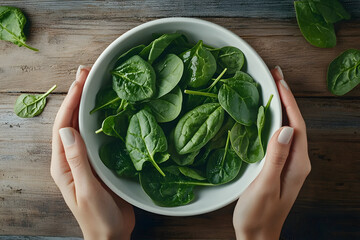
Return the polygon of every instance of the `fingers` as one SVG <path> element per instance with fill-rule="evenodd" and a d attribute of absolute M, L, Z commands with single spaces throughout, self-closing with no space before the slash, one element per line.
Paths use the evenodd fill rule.
<path fill-rule="evenodd" d="M 278 88 L 282 103 L 283 104 L 287 114 L 289 121 L 289 125 L 292 127 L 304 129 L 305 127 L 305 123 L 302 117 L 302 116 L 295 99 L 289 87 L 285 81 L 284 78 L 281 68 L 278 66 L 276 66 L 275 69 L 271 70 L 271 72 L 276 83 Z"/>
<path fill-rule="evenodd" d="M 87 154 L 85 145 L 79 133 L 75 129 L 71 128 L 60 128 L 59 132 L 65 153 L 66 159 L 71 171 L 75 185 L 75 190 L 80 189 L 86 192 L 85 188 L 89 187 L 92 185 L 91 183 L 95 178 L 92 172 L 89 162 L 87 158 Z M 79 190 L 75 191 L 78 192 Z"/>
<path fill-rule="evenodd" d="M 261 178 L 270 183 L 276 181 L 274 180 L 279 180 L 285 164 L 289 155 L 291 143 L 293 138 L 294 129 L 290 127 L 283 127 L 276 131 L 272 137 L 268 145 L 266 157 L 265 164 L 261 173 Z"/>

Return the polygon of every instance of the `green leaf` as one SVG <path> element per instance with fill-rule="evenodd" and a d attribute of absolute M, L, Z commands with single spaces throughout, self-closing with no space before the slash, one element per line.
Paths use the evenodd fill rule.
<path fill-rule="evenodd" d="M 130 121 L 126 137 L 126 147 L 134 164 L 135 167 L 138 171 L 142 169 L 143 164 L 148 160 L 163 176 L 164 174 L 156 162 L 154 157 L 155 153 L 166 152 L 168 148 L 167 140 L 163 131 L 157 123 L 155 118 L 152 114 L 145 110 L 140 110 L 137 114 L 133 115 Z"/>
<path fill-rule="evenodd" d="M 165 95 L 158 99 L 154 99 L 147 103 L 146 102 L 146 106 L 150 107 L 150 108 L 156 119 L 159 123 L 169 122 L 172 121 L 178 117 L 181 111 L 183 96 L 182 98 L 182 93 L 180 87 L 176 87 L 169 93 Z"/>
<path fill-rule="evenodd" d="M 15 114 L 20 117 L 23 118 L 31 118 L 40 114 L 41 114 L 44 109 L 46 105 L 46 97 L 53 91 L 54 91 L 57 86 L 55 85 L 44 94 L 33 95 L 29 94 L 23 94 L 18 97 L 15 103 L 14 110 Z"/>
<path fill-rule="evenodd" d="M 219 67 L 220 71 L 222 71 L 226 68 L 228 69 L 227 70 L 226 74 L 231 75 L 236 73 L 236 72 L 241 70 L 245 62 L 245 57 L 242 51 L 235 47 L 229 46 L 225 46 L 227 47 L 222 47 L 218 53 L 217 58 L 217 63 Z"/>
<path fill-rule="evenodd" d="M 171 33 L 169 34 L 164 34 L 158 38 L 153 41 L 139 53 L 139 56 L 146 60 L 151 64 L 158 58 L 169 45 L 174 40 L 182 35 L 178 33 Z"/>
<path fill-rule="evenodd" d="M 152 66 L 147 62 L 137 55 L 135 55 L 116 68 L 111 73 L 113 77 L 113 88 L 119 97 L 128 101 L 133 101 L 133 102 L 151 98 L 154 94 L 156 90 L 155 83 L 156 75 L 154 70 Z"/>
<path fill-rule="evenodd" d="M 217 103 L 209 103 L 200 106 L 192 110 L 184 115 L 179 121 L 175 129 L 174 136 L 174 141 L 176 150 L 180 154 L 184 154 L 194 152 L 199 150 L 212 138 L 213 138 L 221 127 L 224 119 L 224 111 L 221 106 Z"/>
<path fill-rule="evenodd" d="M 138 175 L 138 173 L 135 168 L 131 160 L 127 150 L 124 145 L 125 144 L 118 141 L 115 141 L 102 145 L 99 151 L 99 156 L 104 165 L 110 169 L 116 171 L 117 175 L 121 177 L 134 177 Z"/>
<path fill-rule="evenodd" d="M 221 105 L 234 120 L 241 124 L 249 126 L 253 124 L 256 120 L 256 115 L 259 104 L 259 93 L 257 88 L 254 84 L 234 78 L 226 80 L 219 91 L 218 96 L 218 100 Z"/>
<path fill-rule="evenodd" d="M 360 82 L 360 50 L 353 49 L 349 49 L 341 54 L 331 62 L 328 68 L 327 77 L 327 87 L 333 94 L 341 96 L 347 93 L 357 86 Z"/>
<path fill-rule="evenodd" d="M 206 180 L 206 177 L 202 176 L 201 172 L 199 170 L 190 168 L 190 167 L 179 166 L 179 168 L 178 166 L 180 172 L 185 176 L 193 179 L 201 181 Z"/>
<path fill-rule="evenodd" d="M 3 40 L 11 42 L 19 46 L 24 46 L 34 51 L 38 51 L 38 49 L 29 46 L 25 43 L 26 39 L 26 38 L 23 31 L 26 23 L 26 19 L 24 15 L 18 8 L 6 6 L 0 6 L 0 39 Z"/>
<path fill-rule="evenodd" d="M 199 88 L 205 86 L 213 76 L 216 70 L 216 61 L 213 55 L 205 48 L 203 48 L 203 44 L 201 39 L 193 48 L 179 55 L 182 60 L 183 60 L 184 64 L 184 69 L 183 80 L 181 80 L 183 84 L 188 85 L 193 88 Z"/>
<path fill-rule="evenodd" d="M 100 110 L 106 110 L 111 109 L 115 111 L 116 110 L 119 108 L 121 100 L 116 93 L 111 87 L 107 87 L 109 88 L 101 89 L 100 89 L 96 96 L 95 105 L 95 106 L 90 112 L 90 114 Z"/>
<path fill-rule="evenodd" d="M 323 16 L 324 20 L 328 23 L 335 23 L 341 20 L 346 19 L 344 20 L 349 20 L 351 16 L 350 15 L 344 8 L 341 3 L 337 0 L 310 0 L 315 6 L 318 12 Z"/>
<path fill-rule="evenodd" d="M 177 56 L 173 54 L 168 54 L 163 58 L 159 61 L 153 65 L 154 69 L 156 73 L 156 78 L 157 92 L 153 98 L 159 98 L 167 94 L 175 88 L 179 82 L 182 76 L 184 67 L 182 60 Z"/>
<path fill-rule="evenodd" d="M 332 23 L 328 23 L 324 20 L 323 16 L 318 14 L 318 13 L 313 11 L 313 9 L 308 1 L 295 1 L 294 3 L 296 14 L 298 24 L 304 38 L 311 44 L 317 47 L 324 48 L 330 48 L 336 46 L 336 37 L 333 24 Z"/>
<path fill-rule="evenodd" d="M 116 62 L 115 66 L 117 66 L 121 64 L 132 57 L 139 54 L 145 47 L 145 45 L 141 45 L 134 47 L 130 49 L 126 52 L 119 56 L 119 57 Z"/>

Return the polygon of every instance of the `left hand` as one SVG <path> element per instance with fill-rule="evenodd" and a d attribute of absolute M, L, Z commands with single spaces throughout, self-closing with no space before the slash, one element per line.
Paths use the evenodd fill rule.
<path fill-rule="evenodd" d="M 66 203 L 74 215 L 78 222 L 86 240 L 93 239 L 129 239 L 135 224 L 135 218 L 132 206 L 123 200 L 116 196 L 111 191 L 106 189 L 93 173 L 90 165 L 88 159 L 85 145 L 78 131 L 78 111 L 82 90 L 86 79 L 89 72 L 89 68 L 79 67 L 76 80 L 72 85 L 59 110 L 56 117 L 53 128 L 51 170 L 51 175 L 59 188 Z"/>

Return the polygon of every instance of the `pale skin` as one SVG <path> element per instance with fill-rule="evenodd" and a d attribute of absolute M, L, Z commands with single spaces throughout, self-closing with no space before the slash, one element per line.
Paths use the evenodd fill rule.
<path fill-rule="evenodd" d="M 51 169 L 51 175 L 61 192 L 66 203 L 78 222 L 86 240 L 119 239 L 129 239 L 135 225 L 135 218 L 132 206 L 113 194 L 95 175 L 89 163 L 85 145 L 78 131 L 78 111 L 82 90 L 90 68 L 79 68 L 76 81 L 72 85 L 57 114 L 53 128 Z M 306 126 L 291 91 L 281 84 L 283 77 L 280 69 L 276 67 L 272 73 L 278 87 L 282 102 L 289 120 L 289 126 L 287 130 L 280 134 L 284 127 L 279 129 L 273 136 L 268 144 L 267 155 L 263 169 L 258 176 L 240 197 L 234 211 L 233 222 L 237 239 L 279 239 L 281 228 L 311 168 L 307 149 Z M 286 144 L 280 143 L 289 140 Z"/>

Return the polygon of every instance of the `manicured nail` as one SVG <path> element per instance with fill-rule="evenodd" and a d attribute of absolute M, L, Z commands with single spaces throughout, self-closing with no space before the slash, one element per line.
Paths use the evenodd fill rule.
<path fill-rule="evenodd" d="M 85 66 L 84 65 L 80 65 L 78 68 L 77 72 L 76 73 L 76 81 L 79 77 L 81 72 L 81 70 L 85 68 Z"/>
<path fill-rule="evenodd" d="M 286 89 L 289 90 L 289 86 L 288 85 L 285 81 L 286 80 L 281 79 L 283 80 L 280 80 L 281 85 Z"/>
<path fill-rule="evenodd" d="M 59 131 L 60 137 L 65 148 L 66 147 L 70 146 L 75 143 L 75 138 L 71 130 L 71 128 L 61 128 Z"/>
<path fill-rule="evenodd" d="M 290 141 L 293 135 L 294 129 L 290 127 L 284 127 L 281 131 L 278 137 L 278 142 L 282 144 L 288 144 Z"/>
<path fill-rule="evenodd" d="M 276 68 L 279 73 L 281 77 L 281 79 L 284 79 L 284 76 L 282 71 L 280 67 L 281 66 L 276 65 L 278 66 L 275 66 L 275 70 Z"/>
<path fill-rule="evenodd" d="M 71 85 L 69 88 L 68 92 L 72 91 L 71 90 L 74 86 L 76 82 L 76 79 Z"/>

